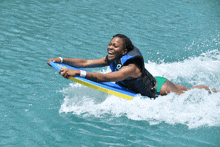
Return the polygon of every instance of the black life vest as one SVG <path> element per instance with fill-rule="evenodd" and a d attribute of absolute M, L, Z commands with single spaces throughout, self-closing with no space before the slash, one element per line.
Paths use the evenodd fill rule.
<path fill-rule="evenodd" d="M 142 55 L 138 48 L 134 47 L 135 48 L 131 51 L 130 51 L 125 55 L 121 57 L 119 61 L 113 61 L 110 65 L 112 72 L 120 70 L 122 66 L 127 65 L 131 63 L 135 63 L 139 68 L 142 73 L 142 74 L 140 77 L 133 79 L 128 78 L 122 81 L 117 82 L 115 82 L 121 86 L 126 88 L 134 92 L 139 93 L 144 96 L 147 96 L 153 98 L 155 97 L 155 89 L 154 87 L 156 83 L 156 79 L 145 69 L 144 64 L 144 60 Z"/>

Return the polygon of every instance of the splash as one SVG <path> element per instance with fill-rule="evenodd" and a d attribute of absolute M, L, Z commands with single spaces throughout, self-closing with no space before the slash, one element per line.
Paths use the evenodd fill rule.
<path fill-rule="evenodd" d="M 196 57 L 190 58 L 180 62 L 166 63 L 157 64 L 150 62 L 147 64 L 145 64 L 145 67 L 155 76 L 161 76 L 166 78 L 177 84 L 194 86 L 197 85 L 203 84 L 212 87 L 219 87 L 220 79 L 220 53 L 218 50 L 214 50 L 206 53 L 201 54 L 199 57 Z"/>
<path fill-rule="evenodd" d="M 65 97 L 60 109 L 60 113 L 71 113 L 82 116 L 87 117 L 95 116 L 100 118 L 109 115 L 112 117 L 119 117 L 126 116 L 128 119 L 140 121 L 148 121 L 150 125 L 155 125 L 164 122 L 173 125 L 178 124 L 182 124 L 186 125 L 190 128 L 197 128 L 203 126 L 220 126 L 220 93 L 209 94 L 206 90 L 195 89 L 188 91 L 181 95 L 177 95 L 173 92 L 166 96 L 159 96 L 156 100 L 144 99 L 140 97 L 136 97 L 132 100 L 127 100 L 103 93 L 78 84 L 70 84 L 69 88 L 65 88 L 61 91 Z M 150 62 L 145 64 L 146 68 L 154 75 L 166 77 L 175 83 L 185 85 L 190 85 L 194 86 L 200 84 L 204 84 L 211 87 L 214 87 L 219 90 L 220 86 L 220 79 L 219 75 L 220 71 L 220 54 L 218 50 L 214 50 L 197 57 L 188 59 L 181 62 L 165 63 L 158 64 Z M 105 73 L 111 71 L 108 69 L 100 72 Z"/>

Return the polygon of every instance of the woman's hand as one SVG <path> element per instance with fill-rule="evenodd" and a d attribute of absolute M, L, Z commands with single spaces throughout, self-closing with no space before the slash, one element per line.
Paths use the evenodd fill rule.
<path fill-rule="evenodd" d="M 59 58 L 52 58 L 48 60 L 47 64 L 50 66 L 52 65 L 48 64 L 51 62 L 49 61 L 57 62 L 57 63 L 61 62 L 61 59 Z"/>
<path fill-rule="evenodd" d="M 61 74 L 64 78 L 69 79 L 70 77 L 79 76 L 80 75 L 80 71 L 79 70 L 75 70 L 66 68 L 61 68 L 61 71 L 60 69 L 59 74 Z"/>

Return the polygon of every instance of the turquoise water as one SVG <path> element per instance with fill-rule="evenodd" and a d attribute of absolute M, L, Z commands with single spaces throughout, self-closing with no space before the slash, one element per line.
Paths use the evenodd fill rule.
<path fill-rule="evenodd" d="M 151 0 L 107 1 L 99 1 L 85 0 L 81 1 L 61 0 L 50 0 L 46 1 L 40 0 L 19 0 L 13 1 L 0 0 L 0 59 L 1 63 L 0 74 L 0 118 L 0 146 L 113 146 L 183 146 L 216 147 L 220 146 L 220 93 L 209 94 L 204 90 L 193 89 L 180 96 L 173 93 L 155 100 L 143 99 L 137 97 L 130 101 L 96 91 L 65 79 L 58 74 L 55 69 L 49 67 L 46 63 L 49 58 L 56 57 L 97 59 L 106 56 L 106 48 L 113 35 L 120 33 L 127 35 L 143 54 L 146 68 L 155 76 L 163 76 L 178 84 L 192 86 L 204 84 L 220 91 L 220 0 L 203 0 L 155 1 Z M 109 72 L 110 68 L 99 68 L 90 70 L 104 73 Z"/>

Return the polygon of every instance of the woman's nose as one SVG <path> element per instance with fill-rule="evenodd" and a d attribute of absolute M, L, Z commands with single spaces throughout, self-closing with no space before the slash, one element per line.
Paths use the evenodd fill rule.
<path fill-rule="evenodd" d="M 108 46 L 107 50 L 112 50 L 113 49 L 112 46 Z"/>

